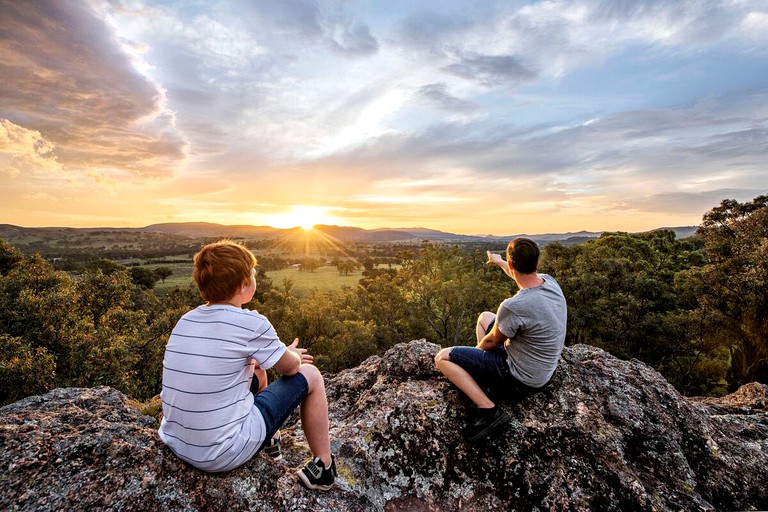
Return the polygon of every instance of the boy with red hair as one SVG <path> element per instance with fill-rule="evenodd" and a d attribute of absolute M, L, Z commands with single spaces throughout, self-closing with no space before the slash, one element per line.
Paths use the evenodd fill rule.
<path fill-rule="evenodd" d="M 298 337 L 288 346 L 282 343 L 268 319 L 257 312 L 241 308 L 254 296 L 256 258 L 246 247 L 227 240 L 206 245 L 194 258 L 193 278 L 206 303 L 183 315 L 168 338 L 163 364 L 162 389 L 163 417 L 159 431 L 160 437 L 177 456 L 199 469 L 210 472 L 228 471 L 242 465 L 262 449 L 273 444 L 273 438 L 292 411 L 300 405 L 302 426 L 314 458 L 299 471 L 300 481 L 310 489 L 328 490 L 333 486 L 336 474 L 335 461 L 330 449 L 328 407 L 323 378 L 306 349 L 298 348 Z M 266 371 L 273 367 L 282 377 L 268 386 Z"/>

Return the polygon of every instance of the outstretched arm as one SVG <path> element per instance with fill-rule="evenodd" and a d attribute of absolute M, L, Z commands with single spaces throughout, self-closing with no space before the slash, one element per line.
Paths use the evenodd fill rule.
<path fill-rule="evenodd" d="M 507 261 L 505 260 L 498 254 L 487 251 L 487 255 L 488 259 L 486 263 L 490 265 L 496 265 L 500 267 L 510 278 L 514 278 L 510 268 Z"/>
<path fill-rule="evenodd" d="M 306 349 L 302 348 L 298 348 L 299 339 L 295 338 L 292 344 L 288 346 L 282 357 L 274 365 L 275 370 L 282 375 L 293 375 L 299 371 L 301 364 L 311 364 L 313 361 L 313 357 L 309 355 Z"/>

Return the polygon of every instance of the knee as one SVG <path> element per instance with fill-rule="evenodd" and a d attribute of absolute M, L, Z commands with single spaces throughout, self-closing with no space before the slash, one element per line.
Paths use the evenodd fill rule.
<path fill-rule="evenodd" d="M 316 389 L 324 389 L 324 379 L 318 368 L 311 364 L 301 364 L 299 371 L 306 379 L 309 387 L 309 391 L 311 392 Z"/>
<path fill-rule="evenodd" d="M 495 319 L 495 314 L 491 312 L 487 311 L 484 311 L 478 316 L 477 323 L 481 325 L 486 326 L 492 321 Z"/>
<path fill-rule="evenodd" d="M 435 365 L 440 368 L 442 361 L 450 361 L 450 354 L 451 348 L 446 348 L 441 350 L 436 354 L 435 359 Z"/>
<path fill-rule="evenodd" d="M 495 320 L 496 316 L 494 313 L 487 311 L 483 311 L 478 317 L 476 324 L 476 332 L 478 341 L 485 335 L 489 325 Z"/>

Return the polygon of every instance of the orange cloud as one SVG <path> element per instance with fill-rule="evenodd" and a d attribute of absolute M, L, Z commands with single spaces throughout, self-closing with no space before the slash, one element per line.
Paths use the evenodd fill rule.
<path fill-rule="evenodd" d="M 61 165 L 53 154 L 55 145 L 41 135 L 39 131 L 24 128 L 13 123 L 6 119 L 0 119 L 0 171 L 7 175 L 15 176 L 21 174 L 19 166 L 45 171 L 61 171 Z"/>
<path fill-rule="evenodd" d="M 138 71 L 131 57 L 123 48 L 106 23 L 95 15 L 85 3 L 65 2 L 10 2 L 3 6 L 3 30 L 0 34 L 0 74 L 3 78 L 0 100 L 6 118 L 14 126 L 23 126 L 37 137 L 36 153 L 30 153 L 29 143 L 19 154 L 37 154 L 39 160 L 55 146 L 58 165 L 67 168 L 121 170 L 140 176 L 168 176 L 185 159 L 186 142 L 175 126 L 174 114 L 166 110 L 163 89 Z"/>

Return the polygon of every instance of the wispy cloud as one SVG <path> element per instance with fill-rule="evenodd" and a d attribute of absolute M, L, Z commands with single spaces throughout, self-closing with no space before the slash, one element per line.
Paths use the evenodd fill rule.
<path fill-rule="evenodd" d="M 429 226 L 475 232 L 512 232 L 510 221 L 571 229 L 650 228 L 657 224 L 694 223 L 726 193 L 745 200 L 768 183 L 768 9 L 762 0 L 683 2 L 678 0 L 487 2 L 429 0 L 383 4 L 341 0 L 215 0 L 203 3 L 145 0 L 96 0 L 85 2 L 2 2 L 0 116 L 0 198 L 14 216 L 34 215 L 19 197 L 42 192 L 61 200 L 45 205 L 50 217 L 85 208 L 98 219 L 139 211 L 145 220 L 246 219 L 250 222 L 296 204 L 321 206 L 348 223 L 370 226 L 435 223 Z M 103 196 L 66 198 L 64 192 L 87 182 L 103 187 Z M 457 218 L 456 204 L 470 214 Z M 56 176 L 47 185 L 41 176 Z"/>

